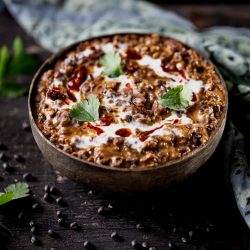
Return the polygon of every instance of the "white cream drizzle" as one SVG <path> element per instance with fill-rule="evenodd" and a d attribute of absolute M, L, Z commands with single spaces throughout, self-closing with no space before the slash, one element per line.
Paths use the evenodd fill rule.
<path fill-rule="evenodd" d="M 114 46 L 114 44 L 112 43 L 108 43 L 100 45 L 99 49 L 101 49 L 105 52 L 104 53 L 112 52 L 114 51 L 119 53 L 123 55 L 124 55 L 127 49 L 127 45 L 123 43 L 119 43 L 118 46 Z"/>
<path fill-rule="evenodd" d="M 150 126 L 136 121 L 126 122 L 124 119 L 128 114 L 131 115 L 131 109 L 128 108 L 131 106 L 131 95 L 125 97 L 124 95 L 116 96 L 112 96 L 108 89 L 104 94 L 101 104 L 109 108 L 115 108 L 119 116 L 118 123 L 113 123 L 108 126 L 99 126 L 104 132 L 99 136 L 94 132 L 89 133 L 89 135 L 81 137 L 78 136 L 72 137 L 71 142 L 77 147 L 82 149 L 92 146 L 99 146 L 107 141 L 109 137 L 120 137 L 114 133 L 119 129 L 124 128 L 128 128 L 132 131 L 132 135 L 123 139 L 133 148 L 140 150 L 143 146 L 144 143 L 152 138 L 152 136 L 163 136 L 172 133 L 177 136 L 183 136 L 180 129 L 179 130 L 178 125 L 184 125 L 194 123 L 191 119 L 187 117 L 184 112 L 179 118 L 174 110 L 171 115 L 162 121 L 154 124 Z M 185 72 L 187 79 L 184 79 L 181 74 L 175 75 L 163 71 L 161 64 L 161 59 L 155 59 L 145 54 L 140 60 L 137 60 L 137 63 L 142 66 L 146 66 L 153 70 L 159 77 L 169 78 L 166 82 L 166 87 L 175 87 L 179 85 L 184 84 L 189 87 L 191 91 L 198 94 L 203 86 L 205 90 L 209 90 L 210 84 L 205 84 L 200 80 L 195 80 L 188 77 L 187 72 Z M 135 94 L 137 92 L 137 88 L 132 77 L 123 74 L 115 78 L 110 78 L 105 75 L 104 78 L 106 83 L 111 82 L 120 82 L 119 91 L 127 87 L 126 84 L 129 83 Z M 105 53 L 112 51 L 116 51 L 122 54 L 125 54 L 127 48 L 127 44 L 119 44 L 117 48 L 111 43 L 107 43 L 99 46 Z M 45 102 L 51 107 L 57 110 L 68 109 L 73 107 L 76 103 L 69 100 L 69 104 L 64 104 L 60 106 L 58 100 L 54 101 L 46 97 Z M 138 128 L 142 131 L 152 130 L 162 126 L 162 128 L 156 130 L 149 135 L 148 139 L 143 142 L 136 136 L 136 131 Z M 92 74 L 94 78 L 102 75 L 103 67 L 94 66 Z M 76 57 L 80 58 L 89 56 L 94 50 L 87 48 Z M 56 78 L 52 83 L 53 86 L 58 87 L 63 83 Z M 77 101 L 81 101 L 81 92 L 73 91 Z M 180 122 L 171 128 L 166 124 L 172 124 L 177 118 Z M 101 122 L 97 122 L 91 124 L 95 126 Z M 122 100 L 122 104 L 118 106 L 117 103 Z M 191 106 L 194 103 L 190 102 Z"/>
<path fill-rule="evenodd" d="M 168 73 L 164 71 L 163 70 L 161 66 L 161 59 L 155 59 L 147 55 L 144 55 L 141 60 L 137 60 L 137 63 L 142 66 L 146 66 L 154 71 L 158 76 L 163 77 L 170 78 L 170 80 L 166 82 L 166 85 L 169 87 L 173 88 L 179 85 L 183 85 L 184 84 L 189 87 L 191 91 L 197 94 L 198 93 L 199 93 L 203 84 L 204 83 L 200 80 L 196 80 L 189 78 L 187 72 L 184 71 L 186 76 L 187 76 L 187 80 L 185 79 L 179 74 L 177 76 L 173 74 Z"/>
<path fill-rule="evenodd" d="M 128 128 L 132 131 L 132 135 L 124 138 L 127 143 L 131 145 L 131 147 L 138 149 L 142 146 L 144 142 L 141 142 L 139 138 L 136 135 L 136 131 L 138 128 L 142 131 L 147 131 L 152 130 L 159 128 L 153 132 L 145 142 L 151 139 L 149 138 L 157 135 L 159 136 L 163 136 L 168 134 L 172 132 L 173 133 L 178 136 L 182 136 L 182 132 L 178 129 L 178 125 L 174 128 L 169 129 L 168 124 L 173 124 L 174 120 L 179 119 L 179 124 L 183 125 L 187 124 L 191 124 L 194 122 L 184 114 L 180 119 L 174 111 L 170 116 L 160 122 L 156 123 L 152 126 L 135 121 L 129 122 L 122 122 L 110 124 L 109 126 L 97 126 L 104 131 L 101 135 L 94 137 L 90 136 L 76 137 L 72 138 L 72 143 L 75 143 L 75 146 L 79 148 L 87 148 L 90 146 L 99 146 L 107 141 L 109 137 L 120 137 L 114 133 L 121 128 Z M 90 123 L 95 126 L 99 123 Z M 164 127 L 158 128 L 162 126 Z"/>

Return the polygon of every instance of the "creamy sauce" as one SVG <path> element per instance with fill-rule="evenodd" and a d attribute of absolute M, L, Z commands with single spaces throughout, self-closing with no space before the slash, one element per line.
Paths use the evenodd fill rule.
<path fill-rule="evenodd" d="M 186 76 L 187 76 L 187 80 L 180 74 L 176 75 L 168 73 L 164 71 L 163 70 L 161 65 L 162 63 L 160 59 L 155 59 L 147 55 L 146 54 L 143 58 L 137 61 L 139 65 L 144 66 L 146 66 L 151 69 L 160 77 L 165 77 L 171 79 L 167 82 L 167 86 L 173 88 L 179 85 L 184 85 L 188 86 L 191 91 L 197 94 L 198 93 L 199 93 L 203 84 L 203 82 L 199 80 L 196 80 L 189 78 L 187 72 L 184 71 Z"/>
<path fill-rule="evenodd" d="M 86 148 L 90 146 L 100 146 L 101 144 L 106 142 L 109 137 L 120 137 L 114 133 L 119 129 L 124 128 L 128 128 L 132 131 L 132 135 L 128 137 L 124 138 L 126 142 L 132 146 L 130 147 L 136 148 L 136 149 L 140 148 L 143 144 L 140 140 L 136 135 L 136 129 L 140 129 L 142 131 L 146 131 L 153 130 L 163 125 L 163 127 L 154 131 L 154 132 L 150 134 L 149 138 L 145 142 L 150 139 L 150 137 L 157 135 L 162 136 L 166 135 L 172 132 L 178 136 L 182 136 L 181 132 L 178 129 L 178 125 L 184 125 L 191 124 L 194 122 L 184 114 L 183 114 L 181 118 L 178 117 L 174 111 L 172 115 L 162 121 L 151 126 L 142 123 L 136 122 L 128 122 L 130 123 L 119 121 L 118 123 L 114 123 L 108 126 L 99 126 L 98 122 L 90 124 L 100 127 L 104 132 L 100 135 L 93 138 L 92 136 L 84 136 L 82 137 L 72 138 L 72 143 L 78 142 L 74 145 L 79 148 Z M 176 128 L 169 129 L 167 125 L 169 124 L 173 124 L 177 118 L 179 122 Z"/>
<path fill-rule="evenodd" d="M 145 142 L 149 140 L 154 136 L 164 136 L 173 133 L 177 136 L 182 137 L 182 132 L 178 129 L 178 125 L 184 125 L 191 124 L 194 122 L 184 113 L 178 116 L 176 112 L 173 110 L 170 116 L 163 120 L 150 126 L 139 122 L 127 122 L 123 120 L 127 115 L 131 115 L 131 110 L 127 108 L 131 107 L 131 95 L 124 97 L 123 95 L 115 96 L 108 90 L 106 90 L 103 97 L 100 101 L 102 105 L 108 108 L 116 109 L 116 116 L 118 119 L 117 123 L 113 123 L 108 126 L 100 126 L 100 121 L 90 123 L 94 126 L 97 126 L 103 130 L 102 134 L 98 135 L 93 131 L 86 136 L 81 137 L 77 136 L 71 138 L 71 142 L 78 148 L 97 147 L 107 142 L 108 138 L 113 137 L 119 137 L 115 132 L 120 129 L 127 128 L 131 130 L 133 134 L 123 139 L 133 148 L 139 150 Z M 167 78 L 165 87 L 173 88 L 179 85 L 186 85 L 193 93 L 198 94 L 203 86 L 206 91 L 211 86 L 208 84 L 203 85 L 203 81 L 191 79 L 185 71 L 186 79 L 180 74 L 173 74 L 165 72 L 162 68 L 162 63 L 160 59 L 155 59 L 147 55 L 146 55 L 136 62 L 141 66 L 145 66 L 153 70 L 157 76 Z M 118 93 L 129 85 L 132 90 L 133 95 L 138 92 L 134 82 L 134 78 L 124 74 L 123 74 L 118 77 L 113 78 L 103 75 L 106 84 L 120 82 Z M 124 56 L 127 46 L 124 44 L 119 44 L 117 48 L 111 43 L 100 45 L 99 49 L 102 49 L 105 53 L 113 51 L 117 51 Z M 47 97 L 45 103 L 57 110 L 70 109 L 75 105 L 75 102 L 69 100 L 67 104 L 59 105 L 60 101 L 54 101 Z M 136 134 L 137 129 L 144 131 L 154 130 L 143 143 Z M 91 73 L 94 78 L 102 75 L 103 67 L 98 66 L 94 66 Z M 92 49 L 88 48 L 79 54 L 78 53 L 78 58 L 86 57 L 94 53 Z M 81 101 L 81 90 L 79 91 L 72 91 L 77 101 Z M 52 83 L 52 86 L 57 87 L 63 84 L 59 79 L 55 79 Z M 168 124 L 174 124 L 177 119 L 178 123 L 175 128 L 168 128 Z M 199 120 L 201 121 L 205 119 L 204 115 L 200 115 Z M 182 66 L 177 64 L 178 69 Z M 81 87 L 82 89 L 84 86 L 84 82 Z M 194 104 L 190 101 L 190 105 Z M 87 79 L 89 81 L 89 75 Z"/>

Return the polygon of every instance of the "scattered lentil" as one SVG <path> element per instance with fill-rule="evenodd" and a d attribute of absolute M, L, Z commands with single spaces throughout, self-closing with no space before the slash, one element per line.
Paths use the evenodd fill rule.
<path fill-rule="evenodd" d="M 52 202 L 53 200 L 53 198 L 47 193 L 45 193 L 43 197 L 46 202 Z"/>
<path fill-rule="evenodd" d="M 30 173 L 24 173 L 23 175 L 23 179 L 28 182 L 31 182 L 35 180 L 34 176 Z"/>
<path fill-rule="evenodd" d="M 12 168 L 10 164 L 6 162 L 4 162 L 2 166 L 5 171 L 11 173 L 9 172 L 14 172 L 14 168 Z"/>

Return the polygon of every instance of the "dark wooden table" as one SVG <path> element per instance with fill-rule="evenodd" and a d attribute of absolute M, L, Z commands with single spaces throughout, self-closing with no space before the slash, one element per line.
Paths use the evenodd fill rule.
<path fill-rule="evenodd" d="M 41 154 L 35 143 L 31 133 L 22 128 L 23 122 L 28 121 L 27 106 L 27 96 L 13 99 L 0 98 L 0 141 L 6 145 L 9 150 L 1 150 L 12 159 L 8 161 L 16 171 L 9 174 L 0 167 L 0 191 L 9 184 L 22 179 L 24 173 L 31 172 L 37 180 L 29 183 L 33 194 L 32 199 L 21 200 L 4 208 L 0 212 L 0 220 L 16 234 L 14 238 L 8 237 L 1 231 L 0 236 L 0 249 L 8 249 L 12 250 L 19 249 L 84 249 L 83 242 L 88 239 L 99 249 L 132 249 L 130 242 L 135 239 L 141 242 L 146 241 L 159 249 L 170 249 L 171 243 L 174 248 L 185 249 L 250 249 L 250 239 L 249 231 L 239 213 L 229 186 L 226 181 L 223 166 L 222 145 L 205 166 L 192 177 L 164 192 L 137 196 L 126 196 L 105 194 L 95 191 L 91 192 L 89 188 L 66 179 L 55 172 Z M 50 54 L 37 46 L 33 40 L 25 34 L 5 10 L 0 16 L 0 44 L 5 43 L 9 45 L 16 35 L 21 35 L 29 51 L 37 53 L 42 61 Z M 45 184 L 54 185 L 59 189 L 68 205 L 67 207 L 60 207 L 54 202 L 48 203 L 43 200 Z M 57 222 L 56 211 L 60 209 L 66 213 L 68 222 L 76 221 L 82 229 L 76 232 L 66 227 L 59 226 Z M 195 22 L 200 28 L 214 23 L 213 13 L 218 14 L 216 6 L 204 20 L 201 13 L 208 13 L 206 7 L 200 6 L 199 17 Z M 30 239 L 32 235 L 28 223 L 33 219 L 37 226 L 37 238 L 41 241 L 39 246 L 32 245 Z M 238 7 L 243 11 L 238 14 L 237 25 L 244 25 L 249 16 L 249 7 L 244 8 Z M 109 203 L 113 208 L 105 215 L 101 215 L 96 212 L 100 206 L 108 207 Z M 193 8 L 180 6 L 181 13 L 187 16 L 192 15 Z M 55 239 L 48 236 L 46 231 L 50 228 L 57 232 L 59 237 Z M 116 230 L 122 237 L 121 241 L 114 241 L 110 236 Z M 18 162 L 12 157 L 16 153 L 21 154 L 26 160 L 22 163 Z M 38 202 L 41 209 L 34 212 L 31 207 L 34 202 Z M 141 232 L 135 227 L 139 222 L 147 228 Z M 17 216 L 20 212 L 24 213 L 26 218 L 20 221 Z M 177 6 L 165 6 L 175 10 Z M 223 19 L 219 20 L 218 24 L 223 24 Z M 193 232 L 193 237 L 188 236 Z M 242 23 L 239 22 L 242 16 Z M 228 15 L 225 10 L 224 15 Z"/>

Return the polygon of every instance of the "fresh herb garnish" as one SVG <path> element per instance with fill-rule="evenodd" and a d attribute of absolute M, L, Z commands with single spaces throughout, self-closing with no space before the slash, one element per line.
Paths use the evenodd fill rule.
<path fill-rule="evenodd" d="M 4 190 L 5 191 L 4 193 L 0 193 L 0 206 L 7 203 L 17 199 L 23 198 L 29 196 L 29 186 L 25 183 L 21 182 L 17 182 L 19 183 L 8 185 Z M 5 225 L 0 223 L 0 227 L 6 231 L 12 236 L 13 236 L 13 234 L 11 230 L 6 226 Z"/>
<path fill-rule="evenodd" d="M 122 74 L 121 62 L 121 58 L 119 54 L 114 52 L 107 52 L 101 57 L 99 61 L 100 65 L 104 67 L 103 73 L 113 78 L 113 77 L 117 77 Z"/>
<path fill-rule="evenodd" d="M 99 119 L 99 109 L 100 103 L 96 95 L 92 94 L 87 98 L 89 99 L 82 101 L 81 101 L 77 103 L 75 107 L 71 108 L 70 112 L 70 116 L 75 119 L 80 121 L 84 121 L 91 122 L 95 121 Z"/>
<path fill-rule="evenodd" d="M 29 196 L 29 187 L 26 183 L 20 182 L 19 182 L 15 184 L 12 184 L 8 186 L 3 190 L 5 191 L 4 193 L 0 193 L 0 205 L 2 205 L 16 199 L 23 198 Z"/>
<path fill-rule="evenodd" d="M 161 97 L 159 103 L 160 101 L 161 106 L 177 111 L 187 107 L 192 99 L 192 93 L 190 89 L 186 86 L 185 86 L 180 85 L 176 87 L 169 90 Z"/>
<path fill-rule="evenodd" d="M 2 46 L 0 50 L 0 96 L 5 97 L 15 97 L 20 96 L 27 92 L 27 88 L 20 85 L 16 83 L 15 78 L 18 75 L 26 75 L 34 73 L 38 66 L 38 61 L 34 59 L 34 57 L 26 53 L 21 40 L 18 36 L 13 40 L 12 53 L 11 53 L 6 46 Z"/>

